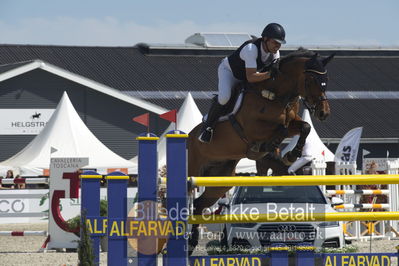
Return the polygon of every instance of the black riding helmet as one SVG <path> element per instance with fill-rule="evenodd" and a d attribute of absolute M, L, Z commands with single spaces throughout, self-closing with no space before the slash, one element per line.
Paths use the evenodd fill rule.
<path fill-rule="evenodd" d="M 264 29 L 262 33 L 262 37 L 265 37 L 273 39 L 282 44 L 284 44 L 286 43 L 285 38 L 285 31 L 283 27 L 280 24 L 276 23 L 269 23 Z"/>

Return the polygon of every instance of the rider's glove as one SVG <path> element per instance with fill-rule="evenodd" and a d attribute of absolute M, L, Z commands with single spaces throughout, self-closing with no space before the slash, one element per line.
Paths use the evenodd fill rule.
<path fill-rule="evenodd" d="M 270 76 L 272 80 L 273 78 L 273 80 L 280 74 L 282 73 L 280 72 L 279 67 L 280 59 L 275 59 L 272 63 L 270 67 Z"/>

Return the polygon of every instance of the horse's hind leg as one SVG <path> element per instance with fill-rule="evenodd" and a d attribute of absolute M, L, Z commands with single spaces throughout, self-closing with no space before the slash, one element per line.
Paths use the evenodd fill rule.
<path fill-rule="evenodd" d="M 218 200 L 219 199 L 225 195 L 225 193 L 231 189 L 231 187 L 207 187 L 201 195 L 200 197 L 194 200 L 194 209 L 193 214 L 196 215 L 202 215 L 205 209 L 210 207 L 215 204 Z"/>
<path fill-rule="evenodd" d="M 267 155 L 262 158 L 258 160 L 256 160 L 256 163 L 257 175 L 262 176 L 266 176 L 268 173 L 269 168 L 272 169 L 272 175 L 275 176 L 287 175 L 288 173 L 288 166 L 287 166 L 281 161 L 280 154 L 276 155 L 275 153 L 268 153 Z"/>
<path fill-rule="evenodd" d="M 225 194 L 231 187 L 207 187 L 201 195 L 201 196 L 194 200 L 193 206 L 194 208 L 193 215 L 199 215 L 203 214 L 204 209 L 210 207 L 217 202 L 217 200 Z M 235 168 L 238 161 L 234 160 L 224 162 L 219 162 L 210 164 L 201 174 L 203 176 L 233 176 L 235 173 Z M 189 255 L 191 255 L 194 249 L 198 245 L 199 235 L 199 229 L 198 231 L 199 224 L 193 224 L 189 240 Z"/>
<path fill-rule="evenodd" d="M 204 191 L 199 198 L 194 200 L 194 214 L 201 214 L 204 209 L 211 206 L 216 203 L 218 199 L 224 195 L 231 187 L 206 187 Z M 202 176 L 235 176 L 235 168 L 238 162 L 237 160 L 231 160 L 229 161 L 211 163 L 206 169 L 202 171 Z"/>

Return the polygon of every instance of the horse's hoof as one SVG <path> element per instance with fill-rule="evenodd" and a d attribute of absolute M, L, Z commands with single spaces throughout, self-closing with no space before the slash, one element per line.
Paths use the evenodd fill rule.
<path fill-rule="evenodd" d="M 294 161 L 298 158 L 302 156 L 302 151 L 298 149 L 293 149 L 293 150 L 289 152 L 289 157 L 294 158 L 293 162 Z"/>
<path fill-rule="evenodd" d="M 290 166 L 297 160 L 298 156 L 297 156 L 291 151 L 289 152 L 287 152 L 282 159 L 282 161 L 286 166 Z"/>
<path fill-rule="evenodd" d="M 286 155 L 281 159 L 281 160 L 285 166 L 290 166 L 294 163 L 290 161 L 289 161 Z"/>

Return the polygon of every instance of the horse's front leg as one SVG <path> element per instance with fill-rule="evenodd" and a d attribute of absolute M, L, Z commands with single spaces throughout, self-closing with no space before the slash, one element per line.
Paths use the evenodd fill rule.
<path fill-rule="evenodd" d="M 288 133 L 290 137 L 294 136 L 299 134 L 299 138 L 297 143 L 295 147 L 284 155 L 283 160 L 284 164 L 289 165 L 290 165 L 297 160 L 297 158 L 301 157 L 304 145 L 305 145 L 306 139 L 309 134 L 311 130 L 311 128 L 310 124 L 304 121 L 299 119 L 296 119 L 289 123 L 288 129 Z"/>

